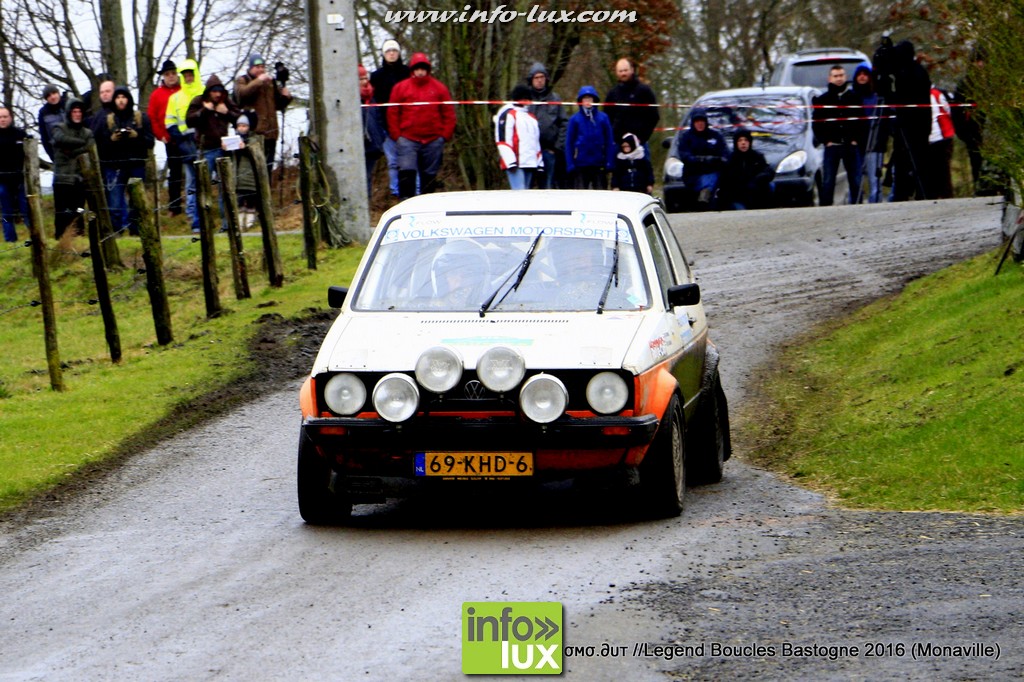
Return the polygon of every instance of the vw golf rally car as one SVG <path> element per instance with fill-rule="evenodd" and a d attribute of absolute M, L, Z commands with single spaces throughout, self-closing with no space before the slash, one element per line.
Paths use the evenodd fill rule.
<path fill-rule="evenodd" d="M 627 494 L 649 515 L 674 516 L 682 512 L 686 483 L 719 481 L 730 449 L 727 403 L 719 379 L 717 350 L 710 341 L 698 286 L 660 204 L 648 195 L 606 191 L 492 191 L 430 194 L 407 200 L 383 214 L 349 288 L 331 287 L 328 302 L 342 311 L 326 336 L 300 397 L 302 420 L 298 456 L 298 498 L 301 517 L 314 524 L 343 522 L 355 503 L 378 503 L 418 486 L 492 485 L 502 487 L 594 476 L 625 480 Z"/>

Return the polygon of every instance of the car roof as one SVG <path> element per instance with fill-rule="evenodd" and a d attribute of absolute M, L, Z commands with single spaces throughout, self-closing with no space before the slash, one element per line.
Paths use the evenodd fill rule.
<path fill-rule="evenodd" d="M 813 48 L 801 50 L 784 56 L 781 61 L 804 57 L 827 58 L 828 56 L 843 57 L 859 57 L 866 58 L 866 55 L 858 50 L 845 47 L 824 47 L 820 48 Z"/>
<path fill-rule="evenodd" d="M 471 213 L 488 213 L 532 211 L 543 212 L 589 211 L 628 214 L 639 213 L 649 206 L 658 204 L 657 200 L 649 195 L 633 192 L 590 190 L 490 190 L 482 191 L 441 192 L 417 196 L 406 200 L 388 210 L 380 219 L 381 225 L 398 216 L 413 213 L 439 213 L 448 212 Z"/>
<path fill-rule="evenodd" d="M 697 103 L 707 99 L 713 99 L 729 97 L 745 98 L 750 97 L 768 96 L 789 97 L 796 95 L 808 99 L 820 91 L 810 86 L 788 85 L 778 85 L 776 86 L 760 86 L 726 89 L 706 92 L 698 98 Z"/>

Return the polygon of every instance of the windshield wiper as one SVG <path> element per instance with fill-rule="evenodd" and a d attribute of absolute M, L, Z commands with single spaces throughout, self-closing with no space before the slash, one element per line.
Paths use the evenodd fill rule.
<path fill-rule="evenodd" d="M 480 317 L 484 317 L 486 312 L 490 309 L 492 303 L 502 289 L 517 272 L 515 282 L 506 290 L 504 295 L 498 300 L 495 306 L 500 305 L 510 293 L 518 288 L 531 264 L 538 244 L 543 235 L 542 231 L 533 241 L 517 271 L 511 273 L 503 280 L 492 294 L 480 307 L 479 312 Z"/>
<path fill-rule="evenodd" d="M 608 297 L 613 280 L 617 289 L 619 282 L 618 276 L 619 258 L 619 250 L 618 227 L 617 224 L 614 228 L 615 232 L 615 241 L 612 267 L 607 280 L 605 284 L 604 289 L 596 310 L 597 314 L 602 314 Z"/>

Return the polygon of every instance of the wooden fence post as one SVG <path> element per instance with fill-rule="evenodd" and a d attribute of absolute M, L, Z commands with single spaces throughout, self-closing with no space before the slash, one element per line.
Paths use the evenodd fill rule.
<path fill-rule="evenodd" d="M 105 184 L 95 142 L 89 144 L 88 152 L 78 157 L 79 168 L 85 180 L 88 204 L 95 217 L 93 222 L 97 223 L 100 245 L 104 250 L 104 261 L 109 269 L 120 269 L 124 267 L 113 231 L 109 208 L 106 197 Z"/>
<path fill-rule="evenodd" d="M 284 278 L 283 269 L 278 248 L 274 222 L 271 190 L 263 145 L 263 136 L 253 135 L 249 140 L 243 153 L 250 154 L 257 183 L 257 209 L 263 236 L 263 248 L 269 282 L 272 287 L 282 287 Z"/>
<path fill-rule="evenodd" d="M 234 289 L 238 300 L 246 299 L 251 297 L 247 275 L 247 269 L 243 244 L 238 219 L 239 214 L 234 162 L 234 158 L 230 156 L 225 156 L 218 159 L 216 163 L 220 182 L 221 195 L 224 199 L 224 208 L 228 229 L 227 233 L 231 260 Z"/>
<path fill-rule="evenodd" d="M 43 316 L 45 348 L 51 387 L 53 391 L 65 391 L 63 378 L 57 337 L 56 318 L 45 250 L 45 241 L 43 227 L 43 214 L 41 204 L 41 186 L 39 176 L 38 141 L 32 138 L 24 140 L 25 167 L 25 184 L 29 207 L 29 216 L 26 216 L 29 228 L 34 271 L 37 275 Z"/>
<path fill-rule="evenodd" d="M 311 189 L 312 185 L 312 157 L 311 142 L 308 136 L 299 136 L 299 154 L 300 190 L 303 220 L 304 249 L 307 260 L 307 268 L 313 270 L 317 269 L 317 249 L 319 242 L 313 221 L 314 210 L 311 205 L 312 199 Z"/>
<path fill-rule="evenodd" d="M 119 333 L 111 299 L 103 250 L 100 239 L 99 232 L 98 220 L 90 220 L 87 225 L 94 279 L 97 291 L 97 301 L 100 307 L 105 330 L 106 339 L 112 362 L 118 363 L 122 356 Z"/>
<path fill-rule="evenodd" d="M 162 249 L 159 233 L 155 224 L 153 212 L 148 202 L 143 181 L 133 177 L 128 184 L 128 189 L 131 207 L 139 214 L 139 230 L 147 281 L 147 285 L 158 345 L 167 345 L 173 341 L 170 310 L 162 268 Z"/>
<path fill-rule="evenodd" d="M 159 192 L 161 183 L 159 172 L 156 163 L 154 150 L 152 148 L 148 150 L 146 168 L 146 181 L 150 185 L 153 197 L 153 206 L 155 209 L 152 214 L 154 227 L 157 235 L 161 233 L 160 199 Z"/>
<path fill-rule="evenodd" d="M 206 161 L 200 153 L 198 160 L 194 162 L 197 180 L 197 210 L 200 220 L 200 237 L 205 304 L 208 318 L 217 317 L 222 311 L 219 295 L 219 280 L 216 267 L 215 246 L 215 236 L 218 222 L 216 218 L 218 211 L 215 210 L 210 171 Z"/>

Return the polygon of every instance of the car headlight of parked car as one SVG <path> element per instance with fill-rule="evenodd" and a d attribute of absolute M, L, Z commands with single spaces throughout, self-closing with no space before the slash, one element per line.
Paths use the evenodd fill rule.
<path fill-rule="evenodd" d="M 568 403 L 568 392 L 564 384 L 557 377 L 547 374 L 539 374 L 533 376 L 525 382 L 520 393 L 520 406 L 526 416 L 537 423 L 549 423 L 556 420 L 563 414 Z"/>
<path fill-rule="evenodd" d="M 393 373 L 382 377 L 374 389 L 372 398 L 375 409 L 383 419 L 393 422 L 402 422 L 407 420 L 415 414 L 419 403 L 419 391 L 414 380 L 405 374 Z"/>
<path fill-rule="evenodd" d="M 784 158 L 778 165 L 776 169 L 776 173 L 784 173 L 797 171 L 804 167 L 807 161 L 807 152 L 803 150 L 798 150 Z"/>
<path fill-rule="evenodd" d="M 353 415 L 360 411 L 365 403 L 367 393 L 365 386 L 360 378 L 353 374 L 347 373 L 333 375 L 324 385 L 324 399 L 328 408 L 336 414 L 345 415 Z"/>
<path fill-rule="evenodd" d="M 681 179 L 683 172 L 683 165 L 682 161 L 674 157 L 670 157 L 665 161 L 664 168 L 664 173 L 666 177 L 677 179 Z"/>

